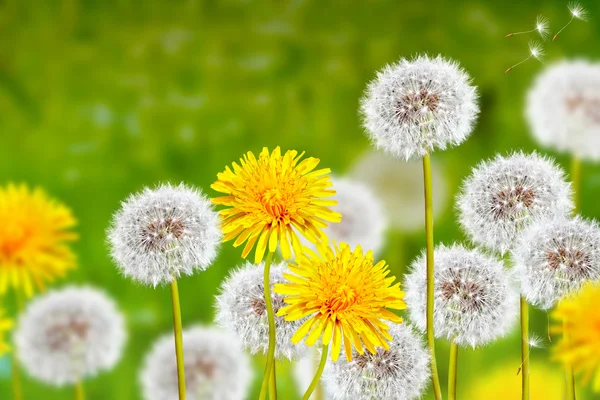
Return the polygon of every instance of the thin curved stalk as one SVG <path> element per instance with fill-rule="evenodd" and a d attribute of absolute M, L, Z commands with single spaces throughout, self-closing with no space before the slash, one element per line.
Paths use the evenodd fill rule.
<path fill-rule="evenodd" d="M 301 400 L 308 400 L 318 385 L 326 363 L 328 354 L 328 345 L 323 345 L 322 350 L 320 362 L 314 377 L 310 385 Z"/>
<path fill-rule="evenodd" d="M 520 300 L 520 313 L 521 335 L 521 355 L 522 362 L 521 366 L 522 384 L 522 400 L 529 400 L 530 396 L 530 357 L 529 334 L 529 307 L 525 298 L 521 295 Z"/>
<path fill-rule="evenodd" d="M 75 399 L 78 400 L 85 400 L 85 394 L 83 385 L 84 384 L 80 381 L 75 384 Z"/>
<path fill-rule="evenodd" d="M 427 342 L 430 354 L 430 360 L 431 376 L 435 399 L 440 400 L 442 399 L 441 387 L 439 381 L 435 351 L 434 320 L 433 322 L 434 312 L 434 249 L 433 226 L 433 210 L 432 187 L 432 179 L 430 155 L 428 154 L 423 157 L 424 188 L 425 202 L 426 241 L 427 275 L 427 311 L 426 315 L 427 323 Z"/>
<path fill-rule="evenodd" d="M 181 317 L 179 293 L 178 288 L 177 281 L 174 277 L 170 283 L 172 302 L 173 318 L 174 330 L 175 346 L 177 365 L 178 386 L 179 400 L 185 400 L 186 398 L 185 373 L 183 348 L 182 329 L 182 321 Z"/>
<path fill-rule="evenodd" d="M 458 353 L 458 345 L 452 339 L 450 350 L 449 364 L 448 385 L 448 400 L 456 400 L 456 391 L 457 375 Z"/>
<path fill-rule="evenodd" d="M 11 354 L 11 382 L 12 388 L 13 400 L 23 400 L 23 393 L 22 388 L 20 368 L 18 362 L 17 351 L 14 345 Z M 24 306 L 23 303 L 24 303 L 21 293 L 15 290 L 15 296 L 17 312 L 19 315 L 23 310 Z"/>
<path fill-rule="evenodd" d="M 273 379 L 276 383 L 276 378 L 274 369 L 275 358 L 274 360 L 276 341 L 276 337 L 274 315 L 271 296 L 270 277 L 270 268 L 273 256 L 273 252 L 269 252 L 266 256 L 264 270 L 264 292 L 269 330 L 269 344 L 267 356 L 267 360 L 259 400 L 264 400 L 267 394 L 270 380 Z M 270 396 L 270 400 L 276 400 L 277 396 L 276 389 Z M 274 377 L 270 377 L 272 373 Z"/>

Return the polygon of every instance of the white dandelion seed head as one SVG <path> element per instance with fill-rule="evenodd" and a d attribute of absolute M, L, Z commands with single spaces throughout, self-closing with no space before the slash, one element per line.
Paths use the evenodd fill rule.
<path fill-rule="evenodd" d="M 329 239 L 339 243 L 343 242 L 353 247 L 360 245 L 363 249 L 372 250 L 375 255 L 381 250 L 384 244 L 387 221 L 383 204 L 370 187 L 357 180 L 345 178 L 332 177 L 333 188 L 336 192 L 335 196 L 330 199 L 335 200 L 339 203 L 331 208 L 343 215 L 340 223 L 331 223 L 323 230 Z M 302 235 L 300 235 L 302 244 L 316 251 L 316 246 Z"/>
<path fill-rule="evenodd" d="M 192 399 L 219 400 L 241 400 L 245 399 L 253 377 L 253 373 L 249 356 L 243 352 L 236 338 L 228 332 L 216 327 L 194 326 L 183 331 L 183 343 L 185 378 L 187 398 Z M 172 400 L 178 398 L 178 386 L 177 367 L 173 333 L 162 336 L 156 341 L 145 359 L 140 375 L 143 396 L 144 400 Z"/>
<path fill-rule="evenodd" d="M 530 304 L 543 309 L 549 309 L 560 299 L 576 291 L 587 281 L 600 278 L 600 229 L 597 223 L 577 217 L 572 219 L 564 218 L 557 218 L 541 220 L 527 228 L 522 234 L 512 253 L 515 271 L 521 285 L 521 292 Z"/>
<path fill-rule="evenodd" d="M 473 242 L 504 254 L 513 246 L 522 229 L 539 219 L 555 215 L 568 216 L 573 208 L 570 185 L 565 179 L 564 173 L 551 159 L 534 153 L 530 154 L 517 152 L 507 156 L 498 155 L 494 159 L 483 162 L 477 166 L 469 177 L 465 179 L 461 192 L 457 198 L 457 207 L 461 226 Z"/>
<path fill-rule="evenodd" d="M 513 279 L 501 262 L 477 250 L 470 250 L 456 244 L 450 247 L 437 246 L 434 253 L 435 266 L 434 281 L 434 325 L 436 337 L 455 341 L 458 345 L 475 347 L 487 344 L 505 335 L 512 328 L 518 309 L 518 294 L 514 287 Z M 426 331 L 426 284 L 426 257 L 425 253 L 413 262 L 410 273 L 405 276 L 405 300 L 407 304 L 411 321 L 422 331 Z"/>
<path fill-rule="evenodd" d="M 17 357 L 26 370 L 32 377 L 54 386 L 72 385 L 80 381 L 94 376 L 101 372 L 111 370 L 121 357 L 126 338 L 124 320 L 115 303 L 102 292 L 90 287 L 67 287 L 60 290 L 53 291 L 32 300 L 20 317 L 14 336 Z"/>
<path fill-rule="evenodd" d="M 112 257 L 122 273 L 143 284 L 155 286 L 168 283 L 184 275 L 191 275 L 197 270 L 204 270 L 210 266 L 217 254 L 217 249 L 221 239 L 218 217 L 209 200 L 197 189 L 181 184 L 177 186 L 165 184 L 152 189 L 146 188 L 141 192 L 130 196 L 122 205 L 121 209 L 115 214 L 108 235 Z"/>
<path fill-rule="evenodd" d="M 234 270 L 221 286 L 220 293 L 216 298 L 216 322 L 225 329 L 235 334 L 239 339 L 242 345 L 253 354 L 267 354 L 269 330 L 264 293 L 264 263 L 257 265 L 247 262 L 242 267 Z M 292 337 L 305 320 L 287 321 L 283 317 L 275 316 L 276 347 L 275 354 L 277 359 L 294 359 L 308 349 L 302 342 L 296 345 L 291 342 Z M 286 263 L 271 264 L 270 271 L 271 297 L 274 313 L 285 306 L 284 296 L 273 292 L 273 285 L 288 282 L 283 276 L 284 272 L 290 273 Z"/>
<path fill-rule="evenodd" d="M 568 5 L 568 9 L 572 16 L 574 18 L 582 20 L 586 20 L 588 16 L 588 13 L 586 9 L 578 2 L 570 2 Z"/>
<path fill-rule="evenodd" d="M 564 61 L 554 64 L 543 71 L 535 80 L 527 95 L 526 116 L 533 135 L 538 142 L 543 146 L 574 155 L 580 158 L 595 161 L 600 160 L 600 65 L 582 60 Z"/>
<path fill-rule="evenodd" d="M 413 232 L 423 229 L 424 219 L 424 194 L 422 162 L 412 161 L 401 163 L 384 153 L 378 151 L 370 150 L 358 159 L 352 167 L 349 175 L 353 179 L 361 182 L 370 188 L 383 205 L 390 227 L 406 232 Z M 448 207 L 450 197 L 444 170 L 436 161 L 432 159 L 432 175 L 434 219 L 439 218 Z"/>
<path fill-rule="evenodd" d="M 353 359 L 350 363 L 344 358 L 335 362 L 328 362 L 323 377 L 329 397 L 334 400 L 360 400 L 383 399 L 406 400 L 420 398 L 423 394 L 429 381 L 429 356 L 422 342 L 415 334 L 410 327 L 403 324 L 391 324 L 389 332 L 394 339 L 390 342 L 390 350 L 378 348 L 376 354 L 372 354 L 366 350 L 363 355 L 354 351 Z"/>
<path fill-rule="evenodd" d="M 434 58 L 422 55 L 410 60 L 403 58 L 397 63 L 386 66 L 368 86 L 361 102 L 361 111 L 363 118 L 363 125 L 374 144 L 395 157 L 406 160 L 423 156 L 437 148 L 441 149 L 462 143 L 471 134 L 478 111 L 476 87 L 471 86 L 471 79 L 465 71 L 460 68 L 457 62 L 445 59 L 440 56 Z"/>
<path fill-rule="evenodd" d="M 536 24 L 535 29 L 542 38 L 543 39 L 547 38 L 547 37 L 549 33 L 549 19 L 546 17 L 542 15 L 538 15 L 536 19 Z"/>

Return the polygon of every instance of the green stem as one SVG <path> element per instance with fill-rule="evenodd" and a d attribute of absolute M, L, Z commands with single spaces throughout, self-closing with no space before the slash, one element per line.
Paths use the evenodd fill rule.
<path fill-rule="evenodd" d="M 328 345 L 323 345 L 322 350 L 320 362 L 314 377 L 310 385 L 301 400 L 308 400 L 318 385 L 326 363 L 328 354 Z"/>
<path fill-rule="evenodd" d="M 182 330 L 182 324 L 179 294 L 177 280 L 173 278 L 170 284 L 171 290 L 173 317 L 175 346 L 177 365 L 178 384 L 179 400 L 186 400 L 186 394 L 184 360 Z"/>
<path fill-rule="evenodd" d="M 452 339 L 450 350 L 449 366 L 448 385 L 448 400 L 456 400 L 456 391 L 457 373 L 458 345 Z"/>
<path fill-rule="evenodd" d="M 270 277 L 270 268 L 273 256 L 273 252 L 269 252 L 266 257 L 264 269 L 264 292 L 269 330 L 269 344 L 267 356 L 267 360 L 259 400 L 265 400 L 268 389 L 270 379 L 276 380 L 274 369 L 275 361 L 274 356 L 275 354 L 276 338 L 274 315 L 271 296 Z M 277 395 L 276 391 L 271 394 L 270 399 L 275 400 L 277 399 Z M 273 378 L 270 377 L 273 370 Z"/>
<path fill-rule="evenodd" d="M 565 365 L 566 373 L 567 395 L 566 400 L 575 400 L 576 398 L 575 383 L 575 379 L 574 375 L 573 366 L 569 364 Z M 570 340 L 569 328 L 568 323 L 566 317 L 563 320 L 563 339 L 567 346 Z"/>
<path fill-rule="evenodd" d="M 430 354 L 430 358 L 431 376 L 435 399 L 441 400 L 442 396 L 437 367 L 435 351 L 434 322 L 434 249 L 433 224 L 432 178 L 430 155 L 428 154 L 423 157 L 424 186 L 425 204 L 426 239 L 427 269 L 427 311 L 426 315 L 427 323 L 427 342 Z"/>
<path fill-rule="evenodd" d="M 520 300 L 520 312 L 521 334 L 521 356 L 522 362 L 521 366 L 522 386 L 522 400 L 529 400 L 530 396 L 530 357 L 529 334 L 529 307 L 525 298 L 521 295 Z"/>
<path fill-rule="evenodd" d="M 13 347 L 11 354 L 11 368 L 12 386 L 13 400 L 22 400 L 23 398 L 20 369 L 18 361 L 16 346 Z M 24 306 L 23 304 L 24 302 L 21 294 L 19 291 L 15 291 L 15 298 L 16 302 L 17 314 L 20 314 L 23 310 Z"/>
<path fill-rule="evenodd" d="M 85 400 L 85 395 L 83 385 L 84 384 L 80 381 L 75 384 L 75 399 L 78 400 Z"/>
<path fill-rule="evenodd" d="M 319 381 L 315 390 L 315 400 L 324 400 L 324 396 L 323 389 L 321 382 Z M 315 371 L 318 369 L 320 362 L 319 360 L 318 362 L 316 356 L 315 358 L 315 363 L 314 368 L 315 366 Z M 317 356 L 318 354 L 318 350 L 315 346 L 315 352 Z"/>
<path fill-rule="evenodd" d="M 272 364 L 272 368 L 270 376 L 269 387 L 269 398 L 272 399 L 276 398 L 277 394 L 276 370 L 276 364 L 275 362 Z"/>
<path fill-rule="evenodd" d="M 582 175 L 582 163 L 579 158 L 574 156 L 572 159 L 571 168 L 571 177 L 573 192 L 574 210 L 574 214 L 578 214 L 581 210 L 581 197 Z"/>

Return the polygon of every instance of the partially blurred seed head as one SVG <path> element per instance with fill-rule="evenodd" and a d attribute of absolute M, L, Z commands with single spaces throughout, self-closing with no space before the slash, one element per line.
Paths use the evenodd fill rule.
<path fill-rule="evenodd" d="M 187 399 L 226 400 L 242 400 L 246 398 L 252 379 L 252 370 L 249 357 L 241 349 L 236 338 L 227 332 L 217 328 L 198 326 L 184 330 L 183 337 Z M 172 334 L 168 334 L 156 341 L 146 358 L 140 376 L 144 400 L 172 400 L 178 398 L 178 389 L 177 368 L 174 343 Z"/>
<path fill-rule="evenodd" d="M 447 247 L 440 245 L 435 250 L 434 257 L 436 266 L 434 278 L 435 297 L 434 304 L 434 321 L 436 337 L 455 341 L 458 345 L 475 347 L 487 344 L 505 335 L 513 325 L 517 312 L 518 296 L 508 272 L 503 267 L 502 263 L 477 250 L 470 250 L 458 245 Z M 405 282 L 406 300 L 411 320 L 423 332 L 426 328 L 426 257 L 424 253 L 411 265 L 411 271 L 406 277 Z"/>
<path fill-rule="evenodd" d="M 393 339 L 388 350 L 379 348 L 375 354 L 367 352 L 363 354 L 355 353 L 352 361 L 342 360 L 328 363 L 323 378 L 330 398 L 334 400 L 360 400 L 383 399 L 406 400 L 420 398 L 423 394 L 429 381 L 429 356 L 420 339 L 415 335 L 410 327 L 403 325 L 392 324 L 389 331 Z"/>
<path fill-rule="evenodd" d="M 369 136 L 377 147 L 398 158 L 406 160 L 423 156 L 437 148 L 441 149 L 462 143 L 471 133 L 478 111 L 476 88 L 471 85 L 471 79 L 459 66 L 455 61 L 447 60 L 439 56 L 434 58 L 424 55 L 411 59 L 402 59 L 395 64 L 387 65 L 368 86 L 361 102 L 361 109 L 364 125 Z"/>
<path fill-rule="evenodd" d="M 218 223 L 218 214 L 214 211 L 210 202 L 199 190 L 181 184 L 177 186 L 166 184 L 153 189 L 146 188 L 142 192 L 132 195 L 122 203 L 122 207 L 115 215 L 108 235 L 112 256 L 118 267 L 123 274 L 143 284 L 155 286 L 167 283 L 183 275 L 191 275 L 197 270 L 204 270 L 210 266 L 217 254 L 217 248 L 222 238 Z"/>
<path fill-rule="evenodd" d="M 368 151 L 355 162 L 349 174 L 353 180 L 359 181 L 370 188 L 384 206 L 387 219 L 391 228 L 406 232 L 412 232 L 423 228 L 424 192 L 422 162 L 410 161 L 406 163 L 399 163 L 387 154 L 377 151 Z M 432 159 L 432 174 L 434 218 L 438 218 L 447 208 L 449 201 L 448 187 L 443 169 L 436 161 Z M 345 215 L 341 221 L 344 222 Z"/>
<path fill-rule="evenodd" d="M 526 114 L 533 136 L 541 145 L 577 156 L 584 159 L 595 160 L 600 160 L 600 91 L 600 64 L 578 60 L 558 62 L 549 67 L 538 76 L 528 92 Z"/>
<path fill-rule="evenodd" d="M 463 188 L 457 199 L 457 204 L 461 226 L 473 242 L 501 253 L 507 252 L 514 244 L 520 232 L 532 223 L 542 218 L 556 215 L 567 216 L 573 208 L 570 185 L 566 180 L 563 172 L 551 159 L 537 155 L 517 152 L 507 157 L 499 155 L 493 159 L 479 164 L 463 183 Z"/>
<path fill-rule="evenodd" d="M 578 290 L 585 282 L 600 278 L 600 229 L 595 221 L 587 221 L 578 217 L 573 219 L 559 218 L 541 220 L 524 231 L 512 253 L 516 275 L 521 284 L 521 291 L 529 303 L 543 309 L 549 309 L 560 299 Z"/>
<path fill-rule="evenodd" d="M 216 298 L 216 315 L 215 319 L 218 324 L 238 337 L 242 345 L 253 354 L 267 354 L 269 342 L 269 331 L 264 292 L 264 263 L 257 265 L 247 262 L 244 266 L 232 272 L 221 286 L 220 293 Z M 307 349 L 304 344 L 295 345 L 291 341 L 292 336 L 299 328 L 305 320 L 291 321 L 286 321 L 283 317 L 275 316 L 276 345 L 275 356 L 279 359 L 286 358 L 291 360 Z M 282 295 L 273 292 L 273 285 L 286 282 L 283 276 L 284 272 L 288 272 L 286 263 L 272 264 L 270 268 L 271 298 L 275 315 L 285 304 Z"/>
<path fill-rule="evenodd" d="M 58 291 L 53 291 L 33 300 L 19 319 L 14 339 L 19 360 L 29 374 L 36 379 L 55 386 L 71 385 L 102 372 L 112 369 L 121 357 L 126 337 L 123 317 L 117 309 L 115 303 L 102 292 L 89 287 L 68 287 Z"/>

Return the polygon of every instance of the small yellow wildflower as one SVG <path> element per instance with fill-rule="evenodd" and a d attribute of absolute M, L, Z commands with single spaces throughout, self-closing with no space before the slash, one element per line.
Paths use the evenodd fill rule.
<path fill-rule="evenodd" d="M 388 350 L 392 337 L 388 332 L 389 326 L 381 320 L 388 320 L 394 323 L 401 323 L 402 319 L 387 309 L 403 309 L 407 307 L 403 300 L 404 294 L 400 289 L 400 283 L 393 284 L 395 277 L 387 277 L 389 270 L 384 260 L 375 264 L 371 250 L 364 255 L 360 245 L 353 252 L 348 244 L 342 243 L 332 248 L 323 241 L 317 245 L 319 255 L 304 247 L 306 254 L 300 255 L 295 259 L 296 265 L 288 266 L 294 274 L 283 274 L 289 283 L 275 285 L 275 292 L 284 295 L 287 306 L 281 308 L 277 314 L 289 321 L 293 321 L 309 317 L 292 337 L 292 342 L 297 343 L 307 335 L 306 344 L 311 347 L 322 334 L 323 346 L 333 342 L 331 355 L 333 362 L 338 359 L 343 341 L 347 361 L 352 361 L 352 347 L 362 354 L 365 348 L 375 355 L 377 346 Z"/>
<path fill-rule="evenodd" d="M 561 340 L 554 349 L 556 358 L 566 364 L 573 365 L 575 372 L 583 374 L 583 383 L 588 383 L 593 377 L 593 387 L 596 392 L 600 392 L 600 312 L 597 307 L 600 302 L 600 285 L 596 283 L 586 283 L 579 292 L 559 302 L 552 316 L 556 323 L 552 328 L 552 332 L 564 334 L 565 327 L 569 330 L 570 338 L 568 342 Z M 566 321 L 566 326 L 562 324 Z"/>
<path fill-rule="evenodd" d="M 227 167 L 224 172 L 218 174 L 218 179 L 210 188 L 228 195 L 211 199 L 214 204 L 228 206 L 220 211 L 224 241 L 234 240 L 234 248 L 246 242 L 242 255 L 245 259 L 256 243 L 255 262 L 260 263 L 268 246 L 270 252 L 275 251 L 279 242 L 283 257 L 287 259 L 291 258 L 290 242 L 296 254 L 301 252 L 301 245 L 294 228 L 312 242 L 321 241 L 325 236 L 322 231 L 327 225 L 324 221 L 337 222 L 341 221 L 341 215 L 327 208 L 336 205 L 336 201 L 322 199 L 334 195 L 335 191 L 328 189 L 331 185 L 328 169 L 313 170 L 320 163 L 318 159 L 310 157 L 300 161 L 303 155 L 293 150 L 282 155 L 279 146 L 270 153 L 267 148 L 263 148 L 257 159 L 252 152 L 246 153 L 239 163 L 232 163 L 233 170 Z"/>
<path fill-rule="evenodd" d="M 0 187 L 0 243 L 0 295 L 5 294 L 9 287 L 22 291 L 29 297 L 33 295 L 34 289 L 43 290 L 45 284 L 64 274 L 68 270 L 75 267 L 75 257 L 67 243 L 76 240 L 76 235 L 70 230 L 76 223 L 70 209 L 55 200 L 49 198 L 43 190 L 39 189 L 30 190 L 26 185 L 16 185 L 10 184 L 5 187 Z"/>

